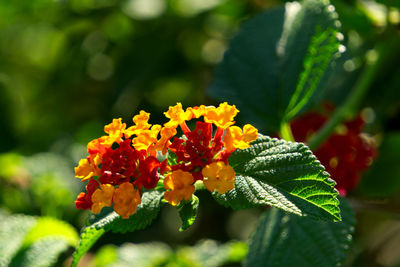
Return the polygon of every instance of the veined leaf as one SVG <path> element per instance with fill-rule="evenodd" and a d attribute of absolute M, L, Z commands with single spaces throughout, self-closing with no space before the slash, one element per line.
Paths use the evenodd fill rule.
<path fill-rule="evenodd" d="M 79 261 L 83 255 L 87 252 L 100 237 L 104 234 L 105 230 L 103 229 L 97 229 L 94 227 L 86 227 L 83 231 L 80 236 L 80 241 L 73 255 L 73 260 L 71 264 L 71 267 L 75 267 L 78 265 Z"/>
<path fill-rule="evenodd" d="M 2 216 L 0 223 L 0 266 L 9 266 L 12 259 L 18 252 L 21 247 L 26 236 L 30 229 L 34 226 L 36 222 L 36 218 L 31 216 L 19 215 L 15 215 L 13 216 Z"/>
<path fill-rule="evenodd" d="M 341 222 L 328 222 L 311 220 L 307 218 L 302 218 L 289 214 L 277 209 L 273 209 L 267 212 L 261 219 L 251 239 L 249 249 L 244 266 L 254 267 L 263 266 L 277 266 L 324 267 L 339 266 L 345 258 L 352 236 L 355 221 L 353 213 L 351 209 L 344 199 L 341 199 L 341 207 L 343 219 Z"/>
<path fill-rule="evenodd" d="M 10 265 L 11 266 L 36 267 L 39 266 L 43 267 L 48 266 L 48 267 L 53 266 L 57 261 L 59 255 L 67 249 L 70 245 L 68 241 L 59 237 L 48 236 L 38 240 L 30 246 L 20 251 L 13 259 Z"/>
<path fill-rule="evenodd" d="M 338 29 L 340 25 L 333 7 L 328 0 L 306 0 L 300 3 L 296 2 L 286 3 L 284 7 L 269 10 L 245 22 L 237 34 L 232 40 L 222 62 L 216 72 L 216 77 L 209 89 L 209 94 L 218 100 L 227 101 L 238 106 L 246 120 L 266 130 L 277 132 L 283 122 L 288 121 L 300 111 L 309 101 L 316 91 L 323 88 L 329 74 L 328 69 L 330 64 L 339 53 Z"/>
<path fill-rule="evenodd" d="M 198 206 L 199 206 L 199 200 L 197 196 L 193 195 L 192 194 L 192 198 L 189 201 L 184 203 L 179 209 L 179 214 L 182 221 L 182 227 L 178 230 L 183 231 L 190 227 L 194 222 L 196 218 Z"/>
<path fill-rule="evenodd" d="M 236 150 L 229 159 L 229 163 L 234 169 L 236 173 L 234 189 L 222 195 L 216 193 L 212 194 L 221 204 L 237 209 L 270 205 L 301 216 L 309 216 L 320 219 L 335 221 L 340 220 L 339 202 L 337 198 L 338 192 L 334 187 L 335 183 L 324 170 L 324 168 L 307 147 L 301 143 L 295 143 L 259 135 L 258 139 L 253 142 L 250 148 L 241 150 Z"/>
<path fill-rule="evenodd" d="M 138 205 L 136 213 L 127 219 L 122 219 L 116 212 L 112 212 L 107 216 L 100 219 L 84 229 L 83 234 L 82 232 L 80 242 L 73 256 L 72 266 L 77 266 L 80 259 L 92 246 L 104 232 L 109 231 L 117 233 L 124 233 L 142 229 L 149 225 L 157 216 L 160 210 L 163 191 L 155 191 L 144 192 L 142 196 L 142 201 L 140 205 Z"/>
<path fill-rule="evenodd" d="M 63 252 L 70 246 L 75 246 L 78 239 L 78 236 L 74 228 L 65 222 L 53 218 L 45 217 L 36 217 L 24 215 L 12 215 L 0 214 L 0 266 L 52 266 L 57 260 L 59 255 Z"/>

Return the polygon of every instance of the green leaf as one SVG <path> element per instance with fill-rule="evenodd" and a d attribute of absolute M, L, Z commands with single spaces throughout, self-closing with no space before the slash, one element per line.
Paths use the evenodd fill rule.
<path fill-rule="evenodd" d="M 97 229 L 94 227 L 86 227 L 80 236 L 80 241 L 73 255 L 73 260 L 70 267 L 74 267 L 78 266 L 79 261 L 83 255 L 87 252 L 100 237 L 104 234 L 105 230 L 103 229 Z"/>
<path fill-rule="evenodd" d="M 66 251 L 69 246 L 69 242 L 64 239 L 57 237 L 48 236 L 39 240 L 38 240 L 30 246 L 20 251 L 13 259 L 10 265 L 11 266 L 36 267 L 39 266 L 44 267 L 48 267 L 53 266 L 57 261 L 58 257 L 62 252 Z"/>
<path fill-rule="evenodd" d="M 301 216 L 309 216 L 320 219 L 335 221 L 340 220 L 339 202 L 337 198 L 338 192 L 334 187 L 335 183 L 324 170 L 324 168 L 307 147 L 301 143 L 295 143 L 259 135 L 258 139 L 252 143 L 250 149 L 236 150 L 229 159 L 229 163 L 234 169 L 236 174 L 235 181 L 235 188 L 222 195 L 216 193 L 212 194 L 220 204 L 236 209 L 270 205 Z"/>
<path fill-rule="evenodd" d="M 355 222 L 353 213 L 351 209 L 344 199 L 341 199 L 341 206 L 343 218 L 342 222 L 331 222 L 317 221 L 288 214 L 278 209 L 273 209 L 267 212 L 261 219 L 251 239 L 249 249 L 244 266 L 254 267 L 263 266 L 276 266 L 325 267 L 338 266 L 344 260 L 351 241 Z"/>
<path fill-rule="evenodd" d="M 199 200 L 197 196 L 193 195 L 192 194 L 192 198 L 187 202 L 184 202 L 182 206 L 179 209 L 179 214 L 182 221 L 182 225 L 180 229 L 178 230 L 183 231 L 190 227 L 194 222 L 196 218 L 198 206 L 199 206 Z"/>
<path fill-rule="evenodd" d="M 80 259 L 92 246 L 103 233 L 107 231 L 111 231 L 117 233 L 125 233 L 143 229 L 149 225 L 157 216 L 160 210 L 163 191 L 158 191 L 155 190 L 143 193 L 141 203 L 137 208 L 136 213 L 127 219 L 122 219 L 121 216 L 114 212 L 112 212 L 105 217 L 100 219 L 84 229 L 83 234 L 82 232 L 80 242 L 73 256 L 72 266 L 77 266 Z"/>
<path fill-rule="evenodd" d="M 30 229 L 34 226 L 36 222 L 36 218 L 31 216 L 19 215 L 15 215 L 13 216 L 2 216 L 0 223 L 0 266 L 9 266 L 12 259 L 18 252 L 21 247 L 26 236 Z"/>
<path fill-rule="evenodd" d="M 263 127 L 272 132 L 277 132 L 282 122 L 288 121 L 300 111 L 306 105 L 317 90 L 322 90 L 329 74 L 328 68 L 339 52 L 338 28 L 340 24 L 334 11 L 334 7 L 326 0 L 305 0 L 301 4 L 296 2 L 286 3 L 284 7 L 269 10 L 251 19 L 244 23 L 238 33 L 232 40 L 222 62 L 216 72 L 216 77 L 209 89 L 209 95 L 221 101 L 227 101 L 238 106 L 244 118 L 250 122 Z"/>
<path fill-rule="evenodd" d="M 45 237 L 55 237 L 60 240 L 61 239 L 65 240 L 69 244 L 72 246 L 76 246 L 79 240 L 78 235 L 76 231 L 72 226 L 65 222 L 49 217 L 40 217 L 37 221 L 36 225 L 31 229 L 24 239 L 23 246 L 29 246 L 36 242 L 36 241 Z"/>
<path fill-rule="evenodd" d="M 53 218 L 43 217 L 37 217 L 22 215 L 12 215 L 0 214 L 0 266 L 52 266 L 57 260 L 59 255 L 67 249 L 70 245 L 75 246 L 78 240 L 78 236 L 74 228 L 70 225 L 62 221 Z"/>
<path fill-rule="evenodd" d="M 105 245 L 107 246 L 103 246 L 95 255 L 94 264 L 94 266 L 99 267 L 104 267 L 109 266 L 116 261 L 117 261 L 118 258 L 117 249 L 118 248 L 113 245 Z"/>

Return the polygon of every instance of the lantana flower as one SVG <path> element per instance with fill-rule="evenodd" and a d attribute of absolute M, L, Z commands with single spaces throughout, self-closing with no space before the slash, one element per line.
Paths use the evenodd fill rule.
<path fill-rule="evenodd" d="M 208 165 L 202 169 L 202 173 L 205 178 L 204 183 L 205 187 L 211 192 L 217 191 L 221 194 L 223 194 L 230 190 L 234 189 L 234 181 L 235 173 L 232 167 L 228 165 L 221 161 L 215 162 Z"/>
<path fill-rule="evenodd" d="M 171 107 L 164 114 L 170 120 L 162 125 L 149 123 L 150 114 L 142 110 L 132 118 L 134 125 L 129 127 L 119 119 L 115 119 L 109 124 L 104 127 L 105 135 L 90 142 L 87 147 L 88 157 L 81 160 L 75 170 L 75 175 L 83 181 L 88 181 L 85 192 L 80 193 L 75 203 L 78 209 L 90 209 L 96 214 L 100 212 L 103 207 L 112 207 L 123 218 L 128 218 L 136 212 L 137 207 L 141 202 L 141 196 L 145 190 L 154 190 L 161 177 L 165 189 L 164 197 L 170 204 L 175 206 L 184 201 L 188 201 L 195 191 L 194 182 L 201 181 L 210 192 L 216 191 L 223 194 L 234 188 L 235 172 L 228 162 L 230 155 L 237 149 L 249 148 L 251 142 L 258 138 L 258 132 L 256 128 L 248 124 L 241 128 L 234 125 L 234 119 L 238 112 L 235 106 L 224 102 L 217 107 L 209 106 L 188 107 L 185 111 L 180 103 Z M 196 120 L 196 127 L 192 130 L 187 126 L 186 121 Z M 185 136 L 176 137 L 179 126 Z M 160 154 L 169 158 L 162 161 L 157 158 Z"/>
<path fill-rule="evenodd" d="M 171 205 L 175 206 L 179 204 L 183 200 L 188 201 L 191 197 L 195 190 L 194 184 L 194 179 L 191 173 L 180 170 L 176 170 L 166 175 L 164 182 L 164 186 L 167 190 L 164 195 L 164 197 Z"/>
<path fill-rule="evenodd" d="M 115 191 L 113 198 L 114 204 L 114 211 L 121 215 L 122 218 L 126 219 L 128 218 L 136 212 L 137 207 L 141 202 L 141 197 L 139 191 L 133 187 L 135 186 L 128 182 L 124 182 L 126 183 L 121 184 Z"/>

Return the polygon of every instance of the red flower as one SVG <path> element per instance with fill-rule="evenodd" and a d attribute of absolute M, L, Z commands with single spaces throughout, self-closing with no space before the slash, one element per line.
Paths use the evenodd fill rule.
<path fill-rule="evenodd" d="M 169 149 L 176 154 L 178 164 L 170 167 L 174 170 L 180 170 L 188 172 L 191 172 L 195 180 L 202 180 L 203 176 L 201 170 L 207 165 L 213 162 L 215 155 L 221 150 L 223 145 L 222 138 L 222 131 L 217 131 L 214 138 L 212 136 L 212 124 L 198 121 L 194 130 L 185 133 L 187 140 L 175 138 Z"/>
<path fill-rule="evenodd" d="M 91 198 L 95 190 L 98 188 L 99 184 L 97 181 L 91 178 L 86 186 L 86 193 L 82 192 L 79 194 L 77 200 L 75 201 L 75 205 L 77 209 L 82 209 L 84 210 L 91 209 L 92 203 L 93 205 Z"/>

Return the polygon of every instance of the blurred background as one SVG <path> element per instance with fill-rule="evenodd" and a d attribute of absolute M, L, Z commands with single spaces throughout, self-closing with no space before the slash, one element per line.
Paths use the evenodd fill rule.
<path fill-rule="evenodd" d="M 142 109 L 152 114 L 151 123 L 165 123 L 162 112 L 179 101 L 186 106 L 217 103 L 207 96 L 207 87 L 212 80 L 214 69 L 221 60 L 231 38 L 243 21 L 265 10 L 285 3 L 278 0 L 78 0 L 33 0 L 29 1 L 0 1 L 0 210 L 6 214 L 22 213 L 28 215 L 49 216 L 68 222 L 78 231 L 84 226 L 88 213 L 75 210 L 74 200 L 84 186 L 74 177 L 73 168 L 81 158 L 86 157 L 86 143 L 102 135 L 104 125 L 119 117 L 129 124 L 132 117 Z M 396 0 L 389 1 L 333 0 L 342 24 L 343 42 L 347 49 L 334 67 L 332 82 L 323 98 L 339 104 L 354 85 L 368 61 L 373 60 L 375 48 L 385 52 L 384 59 L 369 82 L 369 90 L 362 104 L 362 112 L 368 120 L 365 131 L 376 140 L 379 147 L 379 159 L 366 174 L 359 188 L 348 195 L 358 215 L 355 239 L 347 265 L 362 266 L 394 266 L 400 263 L 400 170 L 398 162 L 400 155 L 400 70 L 398 62 L 400 58 L 400 2 Z M 216 204 L 208 193 L 199 191 L 200 207 L 197 221 L 188 231 L 178 232 L 180 222 L 177 212 L 172 207 L 164 207 L 158 219 L 146 230 L 123 235 L 107 233 L 94 247 L 85 261 L 90 262 L 96 252 L 106 244 L 120 245 L 127 242 L 139 243 L 153 241 L 164 242 L 173 248 L 185 245 L 193 245 L 203 238 L 212 239 L 222 244 L 231 240 L 246 241 L 263 210 L 253 209 L 234 212 Z M 60 257 L 58 264 L 68 261 L 71 251 L 67 251 Z M 264 125 L 255 125 L 263 130 Z"/>

